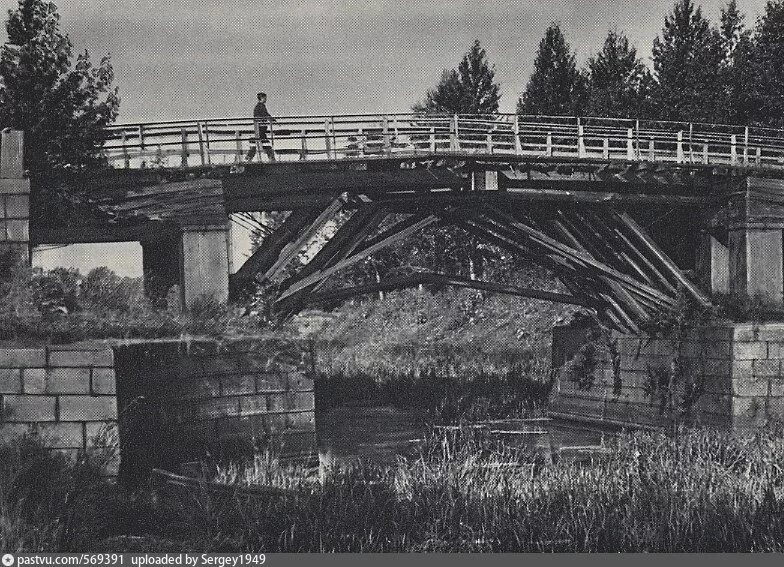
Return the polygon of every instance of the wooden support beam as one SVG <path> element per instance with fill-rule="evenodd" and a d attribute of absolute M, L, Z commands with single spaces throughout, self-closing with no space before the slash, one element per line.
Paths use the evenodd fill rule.
<path fill-rule="evenodd" d="M 282 225 L 271 235 L 264 240 L 261 245 L 231 277 L 233 286 L 242 287 L 252 282 L 260 272 L 268 272 L 294 237 L 305 227 L 318 217 L 318 210 L 307 209 L 292 211 Z"/>
<path fill-rule="evenodd" d="M 260 281 L 271 279 L 282 270 L 323 227 L 329 221 L 338 213 L 345 203 L 346 197 L 343 195 L 332 202 L 306 227 L 292 240 L 285 245 L 275 262 L 257 279 Z"/>
<path fill-rule="evenodd" d="M 376 283 L 347 287 L 310 295 L 306 301 L 310 304 L 337 301 L 360 295 L 413 287 L 423 284 L 444 285 L 474 289 L 532 299 L 590 307 L 587 301 L 571 295 L 535 289 L 512 286 L 442 274 L 427 272 L 422 272 L 412 275 L 392 278 Z"/>
<path fill-rule="evenodd" d="M 325 279 L 336 272 L 349 266 L 415 233 L 439 219 L 434 215 L 418 215 L 400 222 L 356 252 L 352 253 L 344 259 L 301 279 L 294 282 L 283 292 L 277 301 L 280 301 L 302 289 L 321 280 Z"/>
<path fill-rule="evenodd" d="M 659 247 L 647 234 L 644 229 L 637 224 L 626 212 L 617 217 L 623 224 L 638 240 L 648 252 L 652 254 L 671 276 L 699 303 L 706 308 L 712 304 L 707 296 L 694 284 L 687 278 L 677 266 Z"/>
<path fill-rule="evenodd" d="M 289 279 L 285 284 L 285 291 L 277 298 L 276 303 L 282 303 L 286 300 L 285 306 L 289 312 L 298 310 L 298 304 L 302 304 L 301 299 L 291 297 L 295 292 L 303 296 L 317 289 L 321 284 L 318 280 L 323 278 L 316 278 L 316 282 L 304 287 L 300 286 L 295 290 L 291 289 L 303 280 L 313 275 L 318 274 L 348 257 L 371 232 L 376 229 L 387 215 L 389 211 L 376 204 L 368 204 L 359 208 L 336 232 L 333 236 L 315 256 L 304 266 L 299 275 Z"/>
<path fill-rule="evenodd" d="M 513 217 L 495 208 L 488 207 L 483 210 L 485 217 L 489 211 L 496 222 L 507 225 L 516 229 L 546 249 L 575 261 L 589 269 L 609 276 L 627 285 L 632 289 L 641 294 L 668 304 L 674 304 L 672 298 L 653 288 L 595 259 L 589 255 L 555 240 L 541 232 L 531 228 Z"/>

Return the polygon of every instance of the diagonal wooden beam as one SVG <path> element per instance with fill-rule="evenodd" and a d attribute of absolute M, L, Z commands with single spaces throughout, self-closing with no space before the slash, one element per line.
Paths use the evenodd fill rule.
<path fill-rule="evenodd" d="M 284 311 L 288 312 L 287 317 L 293 311 L 298 310 L 295 304 L 302 303 L 301 297 L 314 291 L 320 286 L 320 282 L 310 284 L 288 293 L 293 287 L 303 280 L 319 273 L 349 256 L 373 230 L 377 228 L 388 214 L 387 209 L 377 204 L 372 203 L 360 206 L 349 219 L 336 232 L 333 236 L 315 256 L 305 266 L 298 275 L 291 278 L 286 282 L 285 292 L 276 299 L 276 303 L 285 305 Z M 298 298 L 291 295 L 298 293 Z"/>
<path fill-rule="evenodd" d="M 707 296 L 694 284 L 689 280 L 677 266 L 659 247 L 648 235 L 643 228 L 638 225 L 626 212 L 616 216 L 623 224 L 638 240 L 642 245 L 646 251 L 650 253 L 679 284 L 699 303 L 705 307 L 709 307 L 711 303 Z"/>
<path fill-rule="evenodd" d="M 232 276 L 233 285 L 243 286 L 250 283 L 259 273 L 268 271 L 292 239 L 305 227 L 316 219 L 318 215 L 318 210 L 308 209 L 292 211 L 282 225 L 263 241 L 259 247 Z"/>
<path fill-rule="evenodd" d="M 257 279 L 262 281 L 274 278 L 302 249 L 318 232 L 330 220 L 338 213 L 345 203 L 345 195 L 342 195 L 329 204 L 295 239 L 285 245 L 276 261 L 262 274 Z"/>
<path fill-rule="evenodd" d="M 438 217 L 434 215 L 416 215 L 397 224 L 359 250 L 350 254 L 346 258 L 297 281 L 293 282 L 280 296 L 278 301 L 282 300 L 312 284 L 325 279 L 336 272 L 349 266 L 405 238 L 438 221 Z"/>
<path fill-rule="evenodd" d="M 489 207 L 484 210 L 490 212 L 489 218 L 516 229 L 544 248 L 577 262 L 588 269 L 611 277 L 627 285 L 636 292 L 667 304 L 675 304 L 673 299 L 654 288 L 597 260 L 588 254 L 555 240 L 541 232 L 531 228 L 517 219 L 495 208 Z"/>

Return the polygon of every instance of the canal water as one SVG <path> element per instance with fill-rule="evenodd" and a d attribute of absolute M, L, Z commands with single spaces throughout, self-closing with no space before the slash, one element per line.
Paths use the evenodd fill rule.
<path fill-rule="evenodd" d="M 341 407 L 318 413 L 316 417 L 319 451 L 338 461 L 346 462 L 357 459 L 366 460 L 382 465 L 394 463 L 399 455 L 416 455 L 417 441 L 425 437 L 427 430 L 424 415 L 420 412 L 389 407 Z M 571 448 L 596 447 L 603 445 L 609 434 L 598 429 L 580 426 L 574 423 L 553 420 L 525 424 L 524 429 L 536 429 L 545 430 L 546 434 L 525 436 L 525 441 L 533 447 L 567 450 Z M 514 429 L 510 420 L 492 425 L 493 429 L 501 430 Z M 519 436 L 513 435 L 515 442 L 519 443 Z"/>

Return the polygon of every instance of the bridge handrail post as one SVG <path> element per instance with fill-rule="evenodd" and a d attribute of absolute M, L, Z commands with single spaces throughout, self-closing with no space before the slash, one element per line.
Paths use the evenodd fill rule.
<path fill-rule="evenodd" d="M 382 115 L 382 123 L 383 143 L 384 151 L 386 155 L 391 155 L 392 151 L 392 147 L 391 143 L 389 125 L 389 119 L 387 115 Z"/>
<path fill-rule="evenodd" d="M 748 167 L 749 163 L 749 128 L 750 127 L 746 126 L 744 132 L 744 140 L 743 161 L 743 165 Z"/>
<path fill-rule="evenodd" d="M 235 132 L 235 137 L 236 151 L 235 162 L 240 163 L 242 159 L 242 149 L 241 134 L 238 128 Z"/>
<path fill-rule="evenodd" d="M 436 142 L 435 127 L 431 125 L 429 134 L 430 138 L 429 140 L 430 146 L 430 151 L 433 153 L 437 152 L 436 151 Z"/>
<path fill-rule="evenodd" d="M 627 128 L 627 161 L 635 161 L 636 157 L 634 149 L 634 132 L 633 128 Z"/>
<path fill-rule="evenodd" d="M 552 157 L 553 155 L 553 139 L 552 132 L 548 130 L 546 137 L 546 153 L 547 157 Z"/>
<path fill-rule="evenodd" d="M 681 130 L 677 132 L 676 139 L 676 163 L 681 164 L 685 161 L 683 145 L 683 131 Z"/>
<path fill-rule="evenodd" d="M 731 135 L 730 156 L 730 163 L 733 165 L 737 165 L 738 160 L 737 151 L 737 137 L 736 133 Z"/>
<path fill-rule="evenodd" d="M 300 160 L 305 161 L 307 158 L 308 149 L 307 146 L 307 130 L 302 128 L 301 133 L 301 139 Z"/>
<path fill-rule="evenodd" d="M 515 114 L 514 122 L 513 126 L 514 138 L 514 147 L 516 155 L 522 155 L 522 147 L 520 139 L 520 131 L 519 114 Z"/>
<path fill-rule="evenodd" d="M 603 157 L 606 161 L 610 159 L 610 150 L 609 137 L 604 137 L 603 140 Z"/>
<path fill-rule="evenodd" d="M 205 143 L 206 153 L 206 157 L 207 165 L 211 165 L 210 147 L 210 143 L 209 128 L 208 121 L 205 120 L 203 123 L 203 128 Z"/>
<path fill-rule="evenodd" d="M 703 144 L 703 164 L 708 165 L 709 163 L 709 146 L 707 142 Z"/>
<path fill-rule="evenodd" d="M 188 152 L 187 148 L 188 144 L 188 135 L 186 127 L 181 127 L 181 167 L 185 169 L 188 165 Z"/>
<path fill-rule="evenodd" d="M 653 162 L 655 161 L 655 139 L 653 136 L 649 138 L 648 145 L 648 161 Z"/>
<path fill-rule="evenodd" d="M 205 165 L 206 162 L 205 157 L 204 138 L 203 140 L 202 122 L 197 122 L 196 127 L 197 125 L 197 137 L 199 146 L 199 150 L 201 165 Z"/>
<path fill-rule="evenodd" d="M 123 155 L 124 168 L 129 170 L 130 166 L 130 156 L 128 152 L 127 143 L 127 135 L 125 131 L 121 131 L 121 136 Z"/>
<path fill-rule="evenodd" d="M 635 126 L 636 152 L 636 160 L 641 161 L 641 155 L 640 132 L 640 123 L 639 119 L 635 119 Z"/>
<path fill-rule="evenodd" d="M 689 123 L 689 136 L 688 140 L 689 148 L 689 163 L 694 163 L 693 148 L 693 123 Z"/>
<path fill-rule="evenodd" d="M 450 149 L 453 151 L 459 151 L 460 147 L 459 136 L 459 118 L 457 114 L 454 114 L 450 130 Z"/>
<path fill-rule="evenodd" d="M 332 155 L 332 142 L 330 132 L 330 125 L 331 121 L 330 118 L 326 118 L 324 126 L 325 134 L 325 143 L 326 157 L 329 159 Z"/>
<path fill-rule="evenodd" d="M 584 137 L 584 127 L 581 122 L 581 118 L 577 118 L 577 148 L 578 158 L 584 158 L 586 155 L 586 151 Z"/>

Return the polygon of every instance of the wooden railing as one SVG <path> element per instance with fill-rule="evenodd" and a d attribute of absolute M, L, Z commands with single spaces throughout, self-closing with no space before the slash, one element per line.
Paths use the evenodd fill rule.
<path fill-rule="evenodd" d="M 425 156 L 437 154 L 470 154 L 613 161 L 719 165 L 784 169 L 784 130 L 713 124 L 597 118 L 530 116 L 507 114 L 489 116 L 388 114 L 276 117 L 267 126 L 266 140 L 253 159 L 268 162 L 270 152 L 277 161 L 314 160 L 334 160 L 363 157 L 406 156 Z M 244 162 L 257 139 L 253 118 L 234 118 L 118 125 L 107 127 L 103 154 L 110 165 L 117 168 L 196 167 Z"/>

